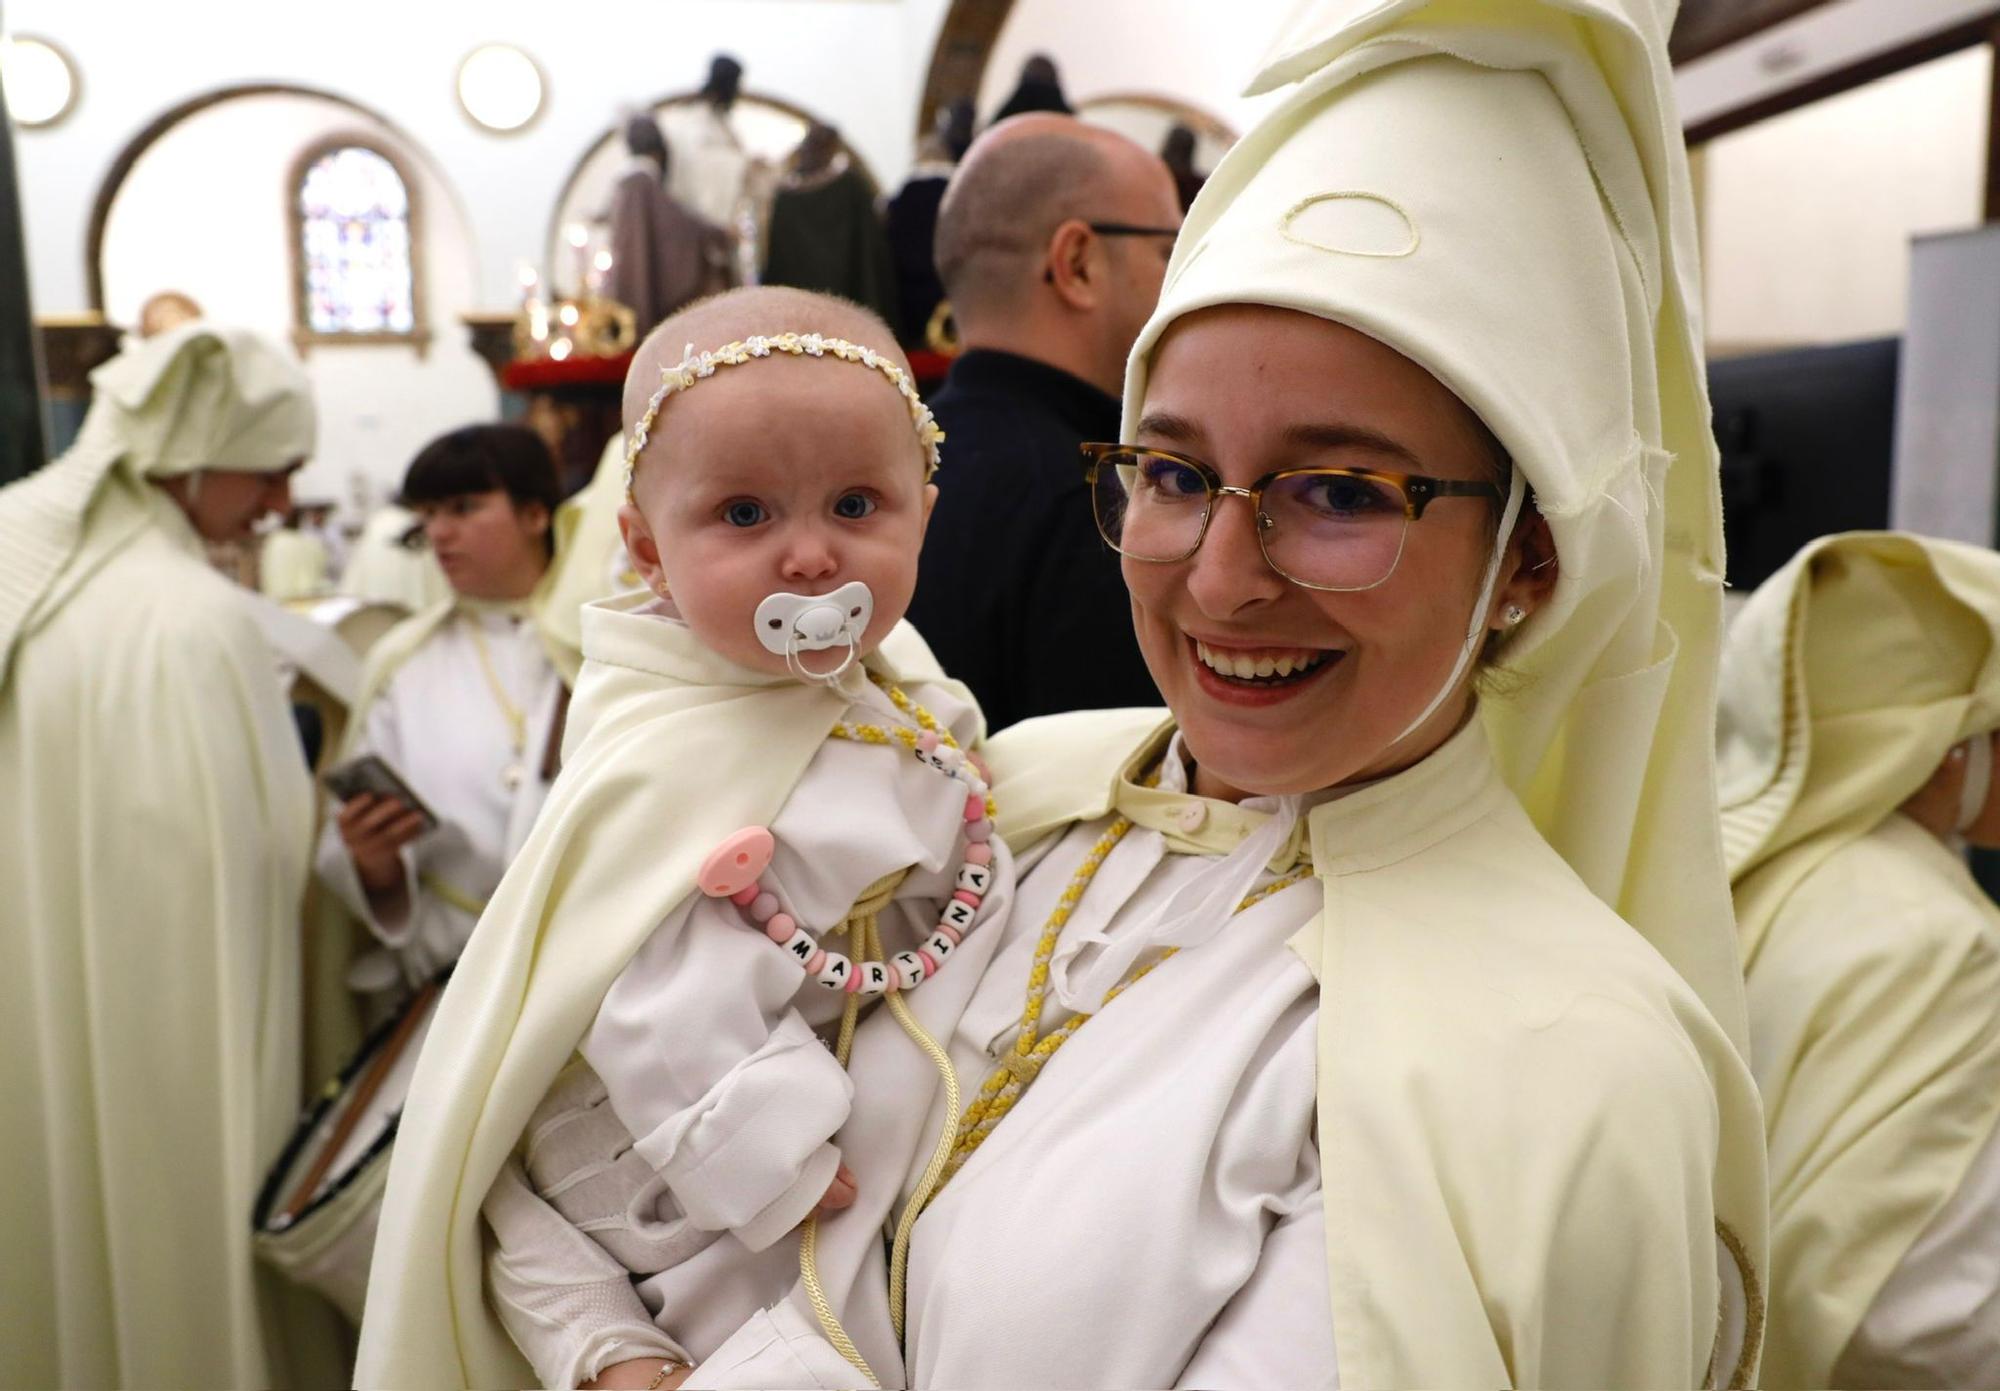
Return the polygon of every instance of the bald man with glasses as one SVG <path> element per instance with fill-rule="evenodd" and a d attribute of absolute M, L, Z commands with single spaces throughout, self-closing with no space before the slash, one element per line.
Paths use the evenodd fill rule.
<path fill-rule="evenodd" d="M 1158 157 L 1120 136 L 1059 114 L 1032 114 L 1001 121 L 974 143 L 953 177 L 939 214 L 935 258 L 965 349 L 932 406 L 947 433 L 940 496 L 924 546 L 918 589 L 909 614 L 949 671 L 974 689 L 993 730 L 1035 715 L 1078 709 L 1158 704 L 1159 698 L 1138 651 L 1117 556 L 1099 539 L 1078 448 L 1084 441 L 1117 439 L 1125 356 L 1156 304 L 1181 215 L 1172 175 Z"/>

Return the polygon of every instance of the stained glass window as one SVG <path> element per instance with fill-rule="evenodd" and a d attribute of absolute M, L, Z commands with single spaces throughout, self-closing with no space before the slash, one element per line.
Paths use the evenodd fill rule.
<path fill-rule="evenodd" d="M 412 335 L 418 330 L 410 197 L 396 166 L 382 153 L 361 145 L 345 145 L 326 151 L 306 165 L 297 187 L 298 231 L 302 280 L 301 327 L 313 335 Z"/>

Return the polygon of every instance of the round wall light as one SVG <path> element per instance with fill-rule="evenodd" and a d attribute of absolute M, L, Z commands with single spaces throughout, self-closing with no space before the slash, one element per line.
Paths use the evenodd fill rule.
<path fill-rule="evenodd" d="M 471 119 L 487 129 L 502 133 L 517 131 L 534 119 L 543 105 L 545 86 L 540 69 L 528 54 L 512 45 L 488 44 L 474 50 L 460 63 L 456 85 L 459 102 Z"/>
<path fill-rule="evenodd" d="M 15 125 L 29 128 L 50 126 L 72 111 L 80 88 L 75 65 L 61 49 L 46 39 L 25 35 L 15 35 L 0 39 L 0 87 L 4 87 L 8 112 Z"/>

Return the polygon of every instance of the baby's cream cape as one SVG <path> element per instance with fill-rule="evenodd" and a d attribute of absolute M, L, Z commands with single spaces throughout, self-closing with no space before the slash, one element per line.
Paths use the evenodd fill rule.
<path fill-rule="evenodd" d="M 737 667 L 701 645 L 685 627 L 636 611 L 650 596 L 639 593 L 588 606 L 583 615 L 584 662 L 570 710 L 564 766 L 535 830 L 489 904 L 443 997 L 414 1079 L 391 1169 L 363 1327 L 357 1381 L 362 1386 L 521 1386 L 533 1376 L 483 1298 L 481 1202 L 532 1113 L 586 1031 L 612 981 L 669 911 L 692 892 L 699 863 L 732 831 L 771 822 L 849 702 L 838 692 Z M 869 669 L 905 685 L 945 680 L 916 631 L 903 624 L 868 661 Z"/>

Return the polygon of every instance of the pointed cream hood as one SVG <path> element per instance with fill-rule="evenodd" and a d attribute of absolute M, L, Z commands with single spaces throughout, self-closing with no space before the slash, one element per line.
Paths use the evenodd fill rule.
<path fill-rule="evenodd" d="M 1595 892 L 1641 930 L 1695 988 L 1740 1045 L 1745 1032 L 1728 896 L 1716 829 L 1711 736 L 1722 567 L 1717 456 L 1707 419 L 1691 192 L 1664 46 L 1674 6 L 1642 0 L 1316 0 L 1295 15 L 1250 90 L 1284 98 L 1222 161 L 1189 213 L 1158 309 L 1131 355 L 1124 400 L 1128 432 L 1143 409 L 1150 356 L 1168 326 L 1191 311 L 1224 303 L 1266 304 L 1315 314 L 1369 334 L 1425 367 L 1475 410 L 1523 471 L 1556 538 L 1562 575 L 1552 599 L 1511 641 L 1503 660 L 1522 675 L 1516 694 L 1483 705 L 1501 771 L 1547 838 Z"/>

